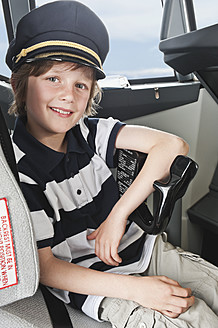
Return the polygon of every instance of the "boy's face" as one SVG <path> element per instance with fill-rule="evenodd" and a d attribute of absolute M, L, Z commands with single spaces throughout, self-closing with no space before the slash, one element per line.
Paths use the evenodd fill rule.
<path fill-rule="evenodd" d="M 30 76 L 28 79 L 27 95 L 26 99 L 27 121 L 27 128 L 30 133 L 41 142 L 48 145 L 46 140 L 49 140 L 49 137 L 55 137 L 60 140 L 64 138 L 66 132 L 76 124 L 85 112 L 88 103 L 93 82 L 92 73 L 92 69 L 86 67 L 82 67 L 72 70 L 74 64 L 66 62 L 56 64 L 46 73 L 39 76 Z"/>

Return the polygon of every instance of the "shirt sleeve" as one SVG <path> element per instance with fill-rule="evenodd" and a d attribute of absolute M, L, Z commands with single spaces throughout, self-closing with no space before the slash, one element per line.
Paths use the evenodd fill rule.
<path fill-rule="evenodd" d="M 121 127 L 125 125 L 125 123 L 123 123 L 118 120 L 114 119 L 110 117 L 110 118 L 106 119 L 98 118 L 86 118 L 84 121 L 86 129 L 83 125 L 83 132 L 82 130 L 83 135 L 87 138 L 88 143 L 93 147 L 95 152 L 105 161 L 109 168 L 114 168 L 114 156 L 116 151 L 115 147 L 115 143 L 117 135 Z M 88 128 L 88 133 L 87 131 Z"/>

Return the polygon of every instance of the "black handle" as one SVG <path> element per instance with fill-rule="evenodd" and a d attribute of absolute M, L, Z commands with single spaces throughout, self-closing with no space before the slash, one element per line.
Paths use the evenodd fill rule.
<path fill-rule="evenodd" d="M 170 175 L 168 183 L 163 183 L 159 181 L 155 181 L 153 185 L 157 194 L 158 201 L 157 207 L 155 211 L 153 216 L 147 206 L 146 202 L 142 203 L 130 216 L 129 219 L 135 222 L 146 232 L 150 234 L 158 234 L 165 231 L 171 217 L 176 201 L 184 195 L 187 189 L 189 184 L 194 177 L 198 169 L 198 165 L 190 158 L 185 156 L 179 155 L 175 159 L 171 166 L 170 171 Z"/>

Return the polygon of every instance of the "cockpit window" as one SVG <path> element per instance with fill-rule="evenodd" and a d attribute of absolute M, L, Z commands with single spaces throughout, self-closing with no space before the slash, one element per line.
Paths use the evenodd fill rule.
<path fill-rule="evenodd" d="M 129 78 L 133 78 L 156 77 L 174 75 L 173 70 L 163 62 L 163 56 L 158 47 L 159 43 L 162 14 L 162 7 L 161 0 L 146 1 L 142 0 L 129 1 L 117 0 L 104 1 L 94 0 L 79 0 L 83 3 L 88 6 L 100 16 L 107 27 L 110 37 L 110 52 L 104 64 L 104 69 L 107 75 L 123 75 Z M 35 0 L 38 6 L 50 1 L 44 0 Z"/>
<path fill-rule="evenodd" d="M 107 75 L 123 75 L 129 78 L 148 78 L 170 76 L 174 75 L 173 70 L 163 62 L 163 55 L 159 50 L 159 46 L 162 16 L 162 4 L 166 0 L 155 0 L 151 1 L 139 0 L 130 1 L 116 0 L 105 1 L 95 0 L 78 0 L 93 9 L 99 15 L 107 26 L 110 36 L 110 52 L 104 65 L 104 69 Z M 197 28 L 200 28 L 217 23 L 217 14 L 218 4 L 217 0 L 193 0 L 194 5 Z M 8 45 L 8 41 L 2 7 L 2 1 L 0 1 L 0 74 L 9 77 L 10 72 L 6 65 L 4 60 Z M 36 7 L 55 0 L 35 0 Z"/>
<path fill-rule="evenodd" d="M 203 0 L 194 0 L 194 5 L 196 20 L 198 30 L 200 28 L 201 28 L 218 23 L 217 14 L 218 8 L 218 4 L 217 0 L 211 0 L 207 1 Z"/>

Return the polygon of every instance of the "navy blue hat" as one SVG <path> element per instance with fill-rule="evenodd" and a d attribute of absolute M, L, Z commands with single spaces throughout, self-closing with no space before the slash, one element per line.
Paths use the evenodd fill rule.
<path fill-rule="evenodd" d="M 87 7 L 79 2 L 75 1 L 56 1 L 44 5 L 31 11 L 20 20 L 17 26 L 16 36 L 10 43 L 6 57 L 6 63 L 12 71 L 17 71 L 22 64 L 39 60 L 50 59 L 48 60 L 70 61 L 93 67 L 96 71 L 96 75 L 97 79 L 105 78 L 105 74 L 102 69 L 102 65 L 106 57 L 109 50 L 109 39 L 107 31 L 104 25 L 97 15 Z"/>

